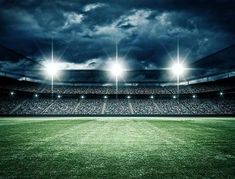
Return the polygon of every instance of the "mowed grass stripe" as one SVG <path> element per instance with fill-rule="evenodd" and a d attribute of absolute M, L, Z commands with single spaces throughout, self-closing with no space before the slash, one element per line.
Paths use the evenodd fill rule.
<path fill-rule="evenodd" d="M 29 123 L 24 121 L 19 125 L 19 119 L 14 126 L 12 122 L 7 125 L 0 125 L 0 140 L 1 144 L 0 149 L 0 178 L 75 178 L 79 177 L 86 178 L 144 178 L 153 177 L 200 178 L 204 177 L 221 178 L 234 177 L 235 165 L 235 153 L 234 149 L 235 143 L 234 131 L 235 121 L 205 120 L 196 121 L 185 121 L 133 120 L 103 120 L 93 120 L 89 121 L 83 120 L 68 120 L 40 121 Z M 5 124 L 8 122 L 0 120 L 0 124 Z"/>
<path fill-rule="evenodd" d="M 200 122 L 185 121 L 184 123 L 170 122 L 172 124 L 162 123 L 167 128 L 168 132 L 177 137 L 179 136 L 184 138 L 187 142 L 183 149 L 187 149 L 187 151 L 182 151 L 182 147 L 177 145 L 171 149 L 181 150 L 180 154 L 176 152 L 177 158 L 179 159 L 183 157 L 188 158 L 186 159 L 192 158 L 187 162 L 192 162 L 193 165 L 198 166 L 203 166 L 209 170 L 210 166 L 217 168 L 217 172 L 223 175 L 225 170 L 229 168 L 227 164 L 223 164 L 219 159 L 227 163 L 232 162 L 228 165 L 234 169 L 235 153 L 234 122 L 230 121 L 198 121 Z M 155 122 L 150 122 L 155 125 L 159 125 L 159 123 Z M 210 172 L 210 170 L 207 171 Z"/>
<path fill-rule="evenodd" d="M 33 125 L 36 123 L 32 121 L 27 122 L 26 124 L 23 120 L 21 125 L 19 125 L 19 121 L 16 122 L 14 126 L 12 122 L 8 127 L 7 125 L 1 127 L 0 138 L 0 142 L 2 143 L 1 148 L 6 149 L 6 152 L 9 153 L 9 149 L 9 145 L 11 145 L 11 148 L 16 147 L 16 148 L 19 152 L 15 153 L 14 150 L 10 150 L 14 153 L 11 156 L 11 158 L 17 158 L 22 157 L 27 154 L 28 151 L 39 147 L 39 146 L 51 141 L 52 140 L 61 137 L 70 133 L 78 128 L 84 126 L 80 124 L 82 124 L 87 122 L 89 121 L 77 121 L 76 123 L 72 122 L 67 123 L 66 121 L 60 121 L 55 125 L 49 121 L 43 121 L 39 120 L 41 121 L 37 121 L 37 125 Z M 0 152 L 4 152 L 4 149 L 3 151 Z M 3 145 L 6 144 L 6 146 Z"/>

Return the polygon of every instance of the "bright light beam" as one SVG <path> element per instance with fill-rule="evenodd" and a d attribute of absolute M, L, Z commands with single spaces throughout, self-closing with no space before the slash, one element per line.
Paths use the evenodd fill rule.
<path fill-rule="evenodd" d="M 45 69 L 48 76 L 51 77 L 57 76 L 59 72 L 58 63 L 52 62 L 53 60 L 52 61 L 45 64 L 46 69 L 45 67 Z"/>
<path fill-rule="evenodd" d="M 46 74 L 51 80 L 51 90 L 52 96 L 53 98 L 53 94 L 54 78 L 57 77 L 59 74 L 59 63 L 54 61 L 54 52 L 53 45 L 53 41 L 52 39 L 51 50 L 51 59 L 45 62 L 44 67 L 45 65 L 45 67 L 44 71 L 45 69 Z"/>
<path fill-rule="evenodd" d="M 178 62 L 178 59 L 177 62 L 173 64 L 172 65 L 171 70 L 173 74 L 173 75 L 178 76 L 183 76 L 185 74 L 186 68 L 183 63 Z"/>
<path fill-rule="evenodd" d="M 179 98 L 179 90 L 180 76 L 181 78 L 184 74 L 185 75 L 187 69 L 185 65 L 183 64 L 182 59 L 180 62 L 179 51 L 179 40 L 177 43 L 177 55 L 176 62 L 173 63 L 170 69 L 172 71 L 173 75 L 177 77 L 177 93 Z"/>
<path fill-rule="evenodd" d="M 52 96 L 53 98 L 54 79 L 58 77 L 60 74 L 61 66 L 59 62 L 55 62 L 54 60 L 53 53 L 52 51 L 51 59 L 47 61 L 44 62 L 44 72 L 48 79 L 49 78 L 51 81 L 51 90 Z"/>
<path fill-rule="evenodd" d="M 51 49 L 52 47 L 51 52 L 52 55 L 51 60 L 51 64 L 48 66 L 52 67 L 54 73 L 58 70 L 54 70 L 56 69 L 54 66 L 54 59 L 53 46 L 53 39 L 52 41 L 52 45 Z M 51 79 L 51 86 L 52 98 L 53 96 L 53 91 L 54 79 L 54 75 L 52 72 Z"/>
<path fill-rule="evenodd" d="M 118 81 L 118 78 L 123 76 L 124 70 L 123 72 L 123 67 L 120 63 L 116 62 L 114 63 L 113 63 L 110 69 L 110 72 L 113 77 L 117 78 Z"/>
<path fill-rule="evenodd" d="M 114 69 L 116 81 L 116 98 L 118 98 L 118 78 L 119 76 L 118 75 L 122 74 L 120 73 L 121 72 L 120 69 L 121 69 L 119 64 L 118 66 L 118 50 L 117 41 L 116 44 L 116 58 L 114 67 L 115 71 Z"/>
<path fill-rule="evenodd" d="M 109 69 L 109 70 L 111 74 L 111 76 L 115 78 L 116 94 L 116 99 L 118 96 L 118 82 L 119 78 L 123 76 L 124 74 L 124 70 L 123 65 L 119 62 L 118 51 L 118 47 L 116 42 L 116 53 L 115 62 L 111 64 L 110 68 Z"/>

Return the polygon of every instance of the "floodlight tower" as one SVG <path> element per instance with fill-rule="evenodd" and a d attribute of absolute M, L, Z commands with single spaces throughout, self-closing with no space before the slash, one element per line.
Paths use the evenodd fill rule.
<path fill-rule="evenodd" d="M 111 76 L 115 78 L 116 95 L 116 99 L 118 96 L 118 84 L 119 76 L 120 78 L 123 74 L 124 70 L 122 65 L 120 61 L 119 62 L 118 51 L 118 47 L 116 42 L 116 51 L 115 60 L 116 61 L 112 62 L 111 66 L 109 70 L 110 70 Z"/>
<path fill-rule="evenodd" d="M 179 41 L 177 41 L 177 63 L 175 67 L 177 71 L 177 89 L 178 99 L 179 97 L 179 86 L 180 78 L 179 78 L 181 74 L 183 71 L 183 67 L 180 63 L 179 58 Z"/>
<path fill-rule="evenodd" d="M 58 64 L 57 62 L 54 62 L 54 55 L 53 42 L 52 40 L 51 49 L 51 59 L 49 59 L 49 60 L 45 62 L 45 70 L 46 74 L 51 80 L 51 88 L 52 98 L 53 96 L 54 77 L 58 75 L 59 71 Z"/>
<path fill-rule="evenodd" d="M 56 72 L 56 68 L 54 68 L 54 60 L 53 45 L 53 41 L 52 39 L 51 52 L 51 88 L 52 98 L 53 96 L 53 90 L 54 80 L 54 76 Z"/>
<path fill-rule="evenodd" d="M 118 63 L 118 46 L 116 41 L 116 51 L 115 66 L 115 70 L 114 68 L 115 76 L 116 90 L 116 99 L 118 96 L 118 76 L 120 75 L 121 71 L 120 65 Z"/>
<path fill-rule="evenodd" d="M 186 68 L 183 63 L 184 62 L 180 61 L 179 52 L 179 42 L 177 42 L 177 55 L 176 60 L 172 65 L 171 70 L 174 76 L 175 75 L 177 78 L 177 94 L 179 98 L 179 93 L 180 77 L 183 76 L 185 74 Z"/>

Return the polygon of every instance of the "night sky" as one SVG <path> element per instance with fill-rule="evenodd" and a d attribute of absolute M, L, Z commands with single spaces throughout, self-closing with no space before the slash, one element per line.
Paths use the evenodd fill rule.
<path fill-rule="evenodd" d="M 102 69 L 106 66 L 107 62 L 113 59 L 115 55 L 115 45 L 118 44 L 119 54 L 120 58 L 126 65 L 128 69 L 155 69 L 166 66 L 169 62 L 176 54 L 177 41 L 179 41 L 181 58 L 184 58 L 188 64 L 228 46 L 235 42 L 235 1 L 223 0 L 216 0 L 212 1 L 198 0 L 193 1 L 185 0 L 154 0 L 150 1 L 144 0 L 117 0 L 101 1 L 71 0 L 0 0 L 0 44 L 7 47 L 15 50 L 37 61 L 42 62 L 50 58 L 52 38 L 54 45 L 54 54 L 57 59 L 64 63 L 65 67 L 69 69 Z M 9 66 L 20 66 L 27 59 L 19 58 L 20 59 L 9 60 L 1 59 L 0 66 L 6 68 Z"/>

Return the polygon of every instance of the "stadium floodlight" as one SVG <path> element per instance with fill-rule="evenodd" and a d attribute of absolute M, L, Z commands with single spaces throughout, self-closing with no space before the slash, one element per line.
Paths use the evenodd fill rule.
<path fill-rule="evenodd" d="M 122 64 L 119 62 L 117 57 L 116 56 L 116 60 L 113 64 L 112 62 L 110 68 L 109 66 L 109 70 L 110 72 L 112 77 L 115 78 L 116 94 L 116 98 L 118 98 L 118 82 L 120 77 L 123 77 L 124 73 L 124 69 Z"/>
<path fill-rule="evenodd" d="M 124 69 L 122 64 L 119 62 L 115 62 L 111 65 L 110 70 L 110 72 L 113 77 L 117 78 L 122 77 L 124 73 Z"/>
<path fill-rule="evenodd" d="M 183 76 L 185 74 L 186 70 L 186 69 L 185 65 L 181 62 L 177 61 L 178 62 L 173 63 L 171 67 L 171 72 L 172 70 L 173 75 L 178 76 L 176 77 Z"/>
<path fill-rule="evenodd" d="M 50 78 L 51 82 L 51 90 L 52 96 L 53 98 L 54 78 L 56 78 L 61 74 L 59 74 L 62 69 L 63 71 L 62 63 L 58 61 L 60 60 L 54 58 L 54 51 L 53 46 L 53 42 L 52 40 L 51 49 L 51 57 L 47 59 L 43 62 L 43 66 L 44 66 L 43 70 L 47 78 Z"/>
<path fill-rule="evenodd" d="M 185 64 L 185 62 L 184 64 L 185 59 L 180 58 L 179 47 L 179 41 L 177 44 L 177 55 L 175 59 L 173 59 L 173 63 L 171 64 L 170 68 L 168 68 L 172 73 L 173 75 L 177 77 L 177 94 L 179 99 L 179 95 L 180 91 L 179 89 L 180 83 L 180 77 L 186 76 L 185 75 L 188 69 Z"/>
<path fill-rule="evenodd" d="M 118 46 L 116 41 L 116 52 L 115 61 L 113 58 L 111 62 L 110 60 L 110 65 L 108 67 L 108 71 L 110 72 L 111 76 L 115 78 L 116 94 L 116 99 L 118 96 L 118 82 L 120 77 L 123 77 L 125 70 L 123 65 L 118 55 Z"/>
<path fill-rule="evenodd" d="M 51 61 L 49 60 L 45 61 L 44 64 L 44 70 L 45 74 L 47 77 L 48 78 L 51 80 L 51 92 L 53 98 L 54 83 L 54 79 L 58 77 L 59 76 L 60 68 L 61 70 L 60 65 L 60 63 L 54 61 L 53 58 L 53 56 Z"/>
<path fill-rule="evenodd" d="M 109 97 L 105 95 L 104 98 L 105 99 L 107 99 Z"/>
<path fill-rule="evenodd" d="M 53 61 L 49 62 L 49 61 L 45 63 L 45 70 L 47 75 L 52 78 L 58 76 L 59 74 L 59 70 L 58 63 Z"/>

